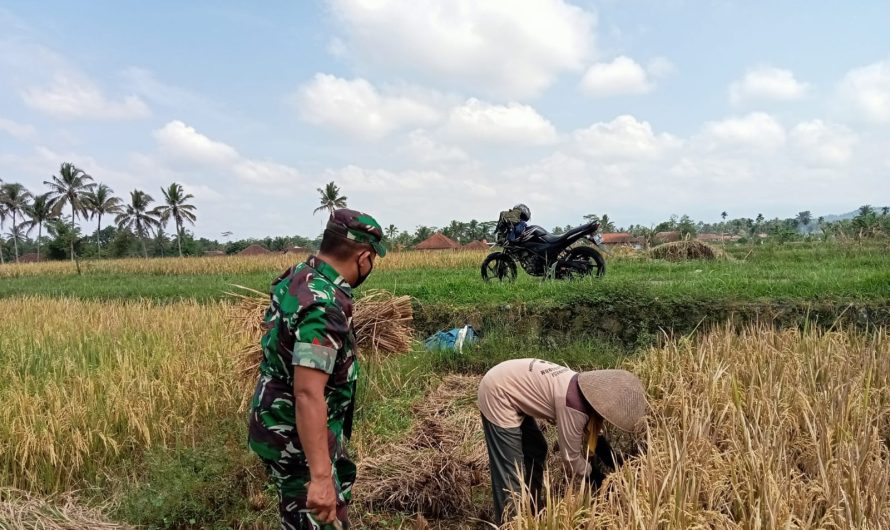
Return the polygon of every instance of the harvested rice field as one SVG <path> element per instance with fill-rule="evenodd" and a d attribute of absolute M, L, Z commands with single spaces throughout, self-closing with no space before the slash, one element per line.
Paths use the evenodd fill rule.
<path fill-rule="evenodd" d="M 474 393 L 482 373 L 505 358 L 544 357 L 577 370 L 621 366 L 641 375 L 653 406 L 646 433 L 634 439 L 612 432 L 615 450 L 635 454 L 595 492 L 566 480 L 554 453 L 550 460 L 546 508 L 535 515 L 527 506 L 504 525 L 509 529 L 649 528 L 890 528 L 890 336 L 875 316 L 889 310 L 879 279 L 890 273 L 887 258 L 872 248 L 851 259 L 851 273 L 869 295 L 838 297 L 837 312 L 801 291 L 795 296 L 806 310 L 788 319 L 787 299 L 744 300 L 751 314 L 741 318 L 677 294 L 651 296 L 622 282 L 534 284 L 546 304 L 518 304 L 507 297 L 496 305 L 498 318 L 487 317 L 471 303 L 442 303 L 439 282 L 478 273 L 459 258 L 443 267 L 381 271 L 422 277 L 428 286 L 399 289 L 380 281 L 359 292 L 355 318 L 363 363 L 351 449 L 360 469 L 350 516 L 355 528 L 492 528 L 487 457 Z M 130 272 L 132 296 L 93 297 L 86 291 L 108 272 L 78 278 L 50 269 L 32 277 L 43 282 L 81 281 L 85 284 L 66 296 L 4 292 L 0 303 L 0 499 L 0 528 L 59 529 L 277 529 L 276 504 L 264 470 L 246 448 L 245 401 L 255 383 L 258 325 L 265 305 L 261 286 L 250 282 L 266 269 L 206 274 L 221 286 L 219 296 L 151 296 L 151 281 L 176 283 L 189 277 L 150 263 Z M 644 275 L 645 267 L 672 267 L 668 283 L 714 281 L 715 272 L 744 263 L 785 276 L 789 267 L 805 268 L 799 249 L 789 253 L 780 249 L 749 256 L 730 250 L 733 259 L 666 261 L 636 254 L 611 261 L 610 273 Z M 438 325 L 471 322 L 482 332 L 482 341 L 460 352 L 427 352 L 418 341 Z M 664 324 L 693 306 L 720 315 L 687 329 Z M 640 326 L 649 315 L 631 310 L 645 305 L 664 318 L 627 341 L 622 330 Z M 475 285 L 479 297 L 494 297 L 511 286 Z M 818 271 L 800 274 L 803 282 L 825 280 Z M 821 260 L 823 250 L 812 250 L 808 259 Z M 0 282 L 31 280 L 27 273 Z M 532 289 L 518 280 L 515 289 Z"/>

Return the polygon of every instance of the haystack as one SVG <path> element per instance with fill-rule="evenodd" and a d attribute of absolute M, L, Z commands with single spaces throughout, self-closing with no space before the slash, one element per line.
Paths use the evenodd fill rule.
<path fill-rule="evenodd" d="M 414 422 L 410 430 L 399 442 L 376 448 L 374 454 L 360 458 L 358 473 L 363 479 L 355 484 L 356 497 L 371 510 L 397 511 L 437 518 L 479 517 L 488 507 L 478 505 L 471 494 L 471 488 L 487 485 L 487 457 L 479 412 L 474 404 L 480 376 L 446 375 L 442 381 L 425 399 L 413 407 Z"/>
<path fill-rule="evenodd" d="M 703 242 L 695 240 L 683 240 L 659 245 L 649 250 L 650 257 L 670 261 L 703 260 L 722 260 L 729 259 L 728 255 L 720 249 L 714 247 Z"/>
<path fill-rule="evenodd" d="M 396 296 L 385 290 L 371 290 L 355 302 L 353 320 L 356 336 L 356 344 L 362 356 L 380 358 L 390 354 L 408 352 L 412 347 L 414 331 L 413 326 L 413 309 L 410 296 Z M 265 312 L 269 305 L 269 294 L 238 285 L 232 285 L 241 292 L 235 293 L 226 293 L 238 298 L 239 302 L 232 306 L 230 318 L 241 336 L 242 347 L 238 354 L 239 372 L 245 383 L 246 395 L 242 407 L 246 406 L 248 395 L 256 381 L 257 373 L 262 356 L 260 340 L 264 332 L 263 321 Z"/>
<path fill-rule="evenodd" d="M 79 505 L 74 498 L 68 495 L 50 499 L 43 499 L 23 491 L 10 488 L 0 488 L 0 528 L 5 529 L 78 530 L 130 530 L 130 526 L 109 521 L 101 512 Z"/>

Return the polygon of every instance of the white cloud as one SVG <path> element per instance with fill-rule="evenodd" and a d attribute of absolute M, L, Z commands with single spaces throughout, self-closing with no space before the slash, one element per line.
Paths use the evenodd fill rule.
<path fill-rule="evenodd" d="M 854 69 L 847 73 L 841 82 L 839 87 L 842 98 L 862 116 L 867 120 L 878 123 L 890 123 L 890 59 Z"/>
<path fill-rule="evenodd" d="M 800 123 L 790 131 L 790 140 L 796 154 L 806 163 L 817 166 L 826 165 L 837 165 L 845 163 L 850 160 L 853 148 L 858 140 L 856 135 L 848 128 L 840 125 L 825 123 L 821 119 Z"/>
<path fill-rule="evenodd" d="M 733 117 L 720 121 L 707 123 L 704 128 L 706 137 L 715 145 L 747 147 L 768 151 L 775 150 L 785 144 L 786 134 L 783 126 L 770 115 L 762 112 L 755 112 L 742 117 Z"/>
<path fill-rule="evenodd" d="M 301 181 L 302 177 L 299 171 L 290 166 L 267 160 L 256 160 L 243 156 L 233 147 L 225 143 L 211 139 L 194 128 L 178 120 L 173 120 L 153 133 L 158 146 L 158 155 L 162 166 L 177 171 L 196 171 L 209 170 L 216 174 L 221 172 L 230 174 L 250 185 L 263 184 L 293 184 Z M 158 164 L 153 156 L 139 155 L 136 160 L 148 170 Z"/>
<path fill-rule="evenodd" d="M 3 131 L 13 137 L 20 139 L 32 139 L 36 134 L 36 130 L 32 125 L 24 124 L 11 120 L 0 117 L 0 131 Z"/>
<path fill-rule="evenodd" d="M 452 109 L 445 128 L 449 135 L 464 141 L 498 144 L 529 145 L 545 145 L 554 142 L 557 138 L 556 130 L 551 123 L 530 106 L 512 102 L 507 105 L 494 105 L 471 97 L 462 105 Z"/>
<path fill-rule="evenodd" d="M 109 100 L 93 82 L 81 76 L 58 72 L 54 77 L 51 86 L 25 89 L 22 93 L 22 98 L 27 105 L 47 114 L 62 118 L 78 118 L 102 120 L 122 120 L 144 118 L 150 116 L 150 110 L 139 96 L 129 95 L 120 100 Z"/>
<path fill-rule="evenodd" d="M 252 184 L 295 184 L 300 182 L 301 176 L 296 169 L 286 165 L 268 161 L 260 161 L 245 159 L 234 165 L 232 169 L 234 173 L 239 179 Z"/>
<path fill-rule="evenodd" d="M 597 123 L 585 129 L 578 130 L 573 133 L 574 142 L 579 151 L 588 156 L 600 159 L 613 160 L 631 160 L 656 158 L 672 148 L 680 146 L 682 142 L 674 136 L 665 133 L 659 134 L 654 133 L 650 124 L 645 121 L 640 121 L 629 115 L 621 115 L 607 123 Z"/>
<path fill-rule="evenodd" d="M 177 165 L 224 167 L 229 166 L 239 160 L 240 156 L 234 148 L 224 143 L 212 140 L 181 121 L 177 120 L 168 123 L 160 129 L 154 131 L 153 135 L 158 144 L 161 154 L 167 161 Z"/>
<path fill-rule="evenodd" d="M 434 123 L 440 116 L 433 107 L 407 97 L 383 95 L 366 80 L 360 78 L 348 80 L 325 74 L 318 73 L 313 80 L 300 88 L 295 97 L 295 102 L 303 119 L 307 122 L 331 128 L 364 139 L 371 140 L 378 139 L 402 128 Z"/>
<path fill-rule="evenodd" d="M 625 56 L 619 56 L 610 62 L 593 64 L 586 72 L 581 82 L 582 91 L 592 97 L 606 97 L 633 94 L 644 94 L 653 90 L 654 86 L 650 81 L 646 71 L 634 60 Z M 655 66 L 661 73 L 664 69 L 664 64 Z"/>
<path fill-rule="evenodd" d="M 487 219 L 496 214 L 491 206 L 495 198 L 501 197 L 495 185 L 496 178 L 492 175 L 463 168 L 452 171 L 410 169 L 399 171 L 378 168 L 374 169 L 353 165 L 327 170 L 317 181 L 322 182 L 334 181 L 348 192 L 350 206 L 376 215 L 379 221 L 385 225 L 392 223 L 403 229 L 412 229 L 419 224 L 443 226 L 449 219 Z"/>
<path fill-rule="evenodd" d="M 489 1 L 463 0 L 416 0 L 409 2 L 394 0 L 329 0 L 336 18 L 342 23 L 344 38 L 335 47 L 337 52 L 378 68 L 410 75 L 431 76 L 445 84 L 506 99 L 522 98 L 537 95 L 553 83 L 561 72 L 580 69 L 591 49 L 596 18 L 593 13 L 561 0 Z"/>
<path fill-rule="evenodd" d="M 408 136 L 408 144 L 401 150 L 411 157 L 423 163 L 461 162 L 469 159 L 468 154 L 458 147 L 442 144 L 434 139 L 424 130 L 419 129 L 411 132 Z"/>
<path fill-rule="evenodd" d="M 795 79 L 793 72 L 783 69 L 767 66 L 761 66 L 747 71 L 742 79 L 734 82 L 730 85 L 729 96 L 732 104 L 737 105 L 747 101 L 760 100 L 790 101 L 800 99 L 809 89 L 809 85 Z"/>

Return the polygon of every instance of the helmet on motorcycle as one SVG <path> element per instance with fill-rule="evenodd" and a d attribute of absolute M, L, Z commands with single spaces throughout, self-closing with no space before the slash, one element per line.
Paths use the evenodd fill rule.
<path fill-rule="evenodd" d="M 513 209 L 518 209 L 520 212 L 520 218 L 526 222 L 530 220 L 530 211 L 528 207 L 524 204 L 521 203 L 516 205 Z"/>

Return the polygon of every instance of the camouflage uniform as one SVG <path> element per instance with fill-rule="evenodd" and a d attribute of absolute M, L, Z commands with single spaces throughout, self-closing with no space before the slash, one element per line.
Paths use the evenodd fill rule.
<path fill-rule="evenodd" d="M 330 375 L 324 391 L 327 405 L 328 446 L 332 462 L 332 474 L 337 497 L 337 518 L 348 529 L 347 510 L 357 469 L 347 454 L 347 442 L 351 435 L 356 385 L 359 370 L 352 319 L 353 310 L 352 289 L 333 267 L 314 256 L 283 273 L 272 285 L 271 302 L 264 319 L 265 333 L 261 342 L 264 356 L 260 366 L 260 375 L 252 401 L 249 417 L 249 446 L 266 464 L 279 494 L 279 507 L 283 528 L 290 530 L 333 528 L 317 522 L 306 508 L 309 466 L 297 433 L 293 387 L 294 367 L 300 366 L 321 370 Z M 385 251 L 380 243 L 383 231 L 372 217 L 348 210 L 337 210 L 328 225 L 346 238 L 369 243 L 381 256 Z"/>

